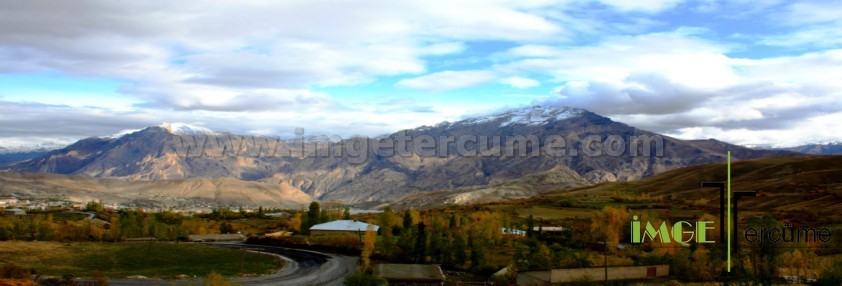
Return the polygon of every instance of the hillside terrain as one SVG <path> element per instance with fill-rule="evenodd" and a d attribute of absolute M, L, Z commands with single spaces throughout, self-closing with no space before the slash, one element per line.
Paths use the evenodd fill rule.
<path fill-rule="evenodd" d="M 0 196 L 12 196 L 38 198 L 50 198 L 81 203 L 100 200 L 110 203 L 117 203 L 121 205 L 157 209 L 175 208 L 180 209 L 205 209 L 220 206 L 243 206 L 283 208 L 300 208 L 311 201 L 310 196 L 288 185 L 245 181 L 229 178 L 204 178 L 146 181 L 128 181 L 109 178 L 93 178 L 53 174 L 40 174 L 0 172 Z"/>
<path fill-rule="evenodd" d="M 777 214 L 776 216 L 806 223 L 835 224 L 842 220 L 842 156 L 806 156 L 753 159 L 732 162 L 732 191 L 757 191 L 757 197 L 745 198 L 740 201 L 741 214 Z M 721 163 L 687 167 L 663 173 L 652 177 L 630 182 L 606 183 L 579 188 L 554 190 L 529 199 L 518 201 L 516 204 L 553 206 L 552 209 L 567 209 L 559 205 L 581 206 L 581 202 L 588 201 L 590 206 L 613 204 L 623 204 L 633 209 L 672 211 L 673 215 L 706 213 L 717 214 L 719 209 L 719 190 L 714 188 L 701 188 L 701 181 L 726 181 L 726 165 Z"/>

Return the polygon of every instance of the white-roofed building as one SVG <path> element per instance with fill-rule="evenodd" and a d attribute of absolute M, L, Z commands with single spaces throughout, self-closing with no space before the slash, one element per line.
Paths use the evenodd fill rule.
<path fill-rule="evenodd" d="M 21 209 L 8 209 L 4 210 L 4 213 L 8 215 L 26 215 L 26 214 L 25 210 Z"/>
<path fill-rule="evenodd" d="M 310 229 L 310 235 L 316 236 L 321 235 L 343 234 L 344 233 L 352 234 L 356 235 L 362 232 L 365 232 L 370 224 L 364 222 L 353 220 L 338 220 L 330 222 L 314 225 Z M 374 231 L 378 231 L 379 226 L 375 225 L 371 225 Z"/>

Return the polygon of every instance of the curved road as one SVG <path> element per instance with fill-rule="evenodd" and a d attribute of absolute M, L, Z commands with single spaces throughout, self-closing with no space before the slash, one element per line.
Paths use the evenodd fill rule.
<path fill-rule="evenodd" d="M 241 285 L 252 285 L 256 286 L 281 285 L 343 285 L 344 277 L 356 269 L 357 258 L 353 257 L 306 250 L 269 246 L 254 245 L 239 243 L 211 243 L 216 246 L 242 249 L 274 255 L 278 256 L 288 261 L 287 266 L 280 272 L 266 276 L 234 278 L 230 280 Z M 162 280 L 112 279 L 109 284 L 116 286 L 157 285 L 196 285 L 197 280 Z"/>

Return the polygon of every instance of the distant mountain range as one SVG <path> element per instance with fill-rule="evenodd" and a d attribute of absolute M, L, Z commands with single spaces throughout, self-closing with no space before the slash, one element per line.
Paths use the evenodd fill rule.
<path fill-rule="evenodd" d="M 842 142 L 830 142 L 826 143 L 809 144 L 794 147 L 782 148 L 778 148 L 781 150 L 785 150 L 808 154 L 819 155 L 842 155 Z"/>
<path fill-rule="evenodd" d="M 44 155 L 50 151 L 65 147 L 65 145 L 50 143 L 44 143 L 28 146 L 22 146 L 6 147 L 0 146 L 0 166 L 1 166 L 38 157 Z"/>
<path fill-rule="evenodd" d="M 710 163 L 724 162 L 726 150 L 736 159 L 799 155 L 789 150 L 756 150 L 713 140 L 681 140 L 638 129 L 585 110 L 573 108 L 532 106 L 480 117 L 405 130 L 381 138 L 350 138 L 339 141 L 319 140 L 280 140 L 270 137 L 237 135 L 184 124 L 165 124 L 113 136 L 87 138 L 71 145 L 6 167 L 7 172 L 48 173 L 129 181 L 161 181 L 191 179 L 228 179 L 277 186 L 301 192 L 316 200 L 334 200 L 367 206 L 396 201 L 408 196 L 438 191 L 499 185 L 531 175 L 551 172 L 553 184 L 575 186 L 588 185 L 602 182 L 634 180 L 682 167 Z M 631 145 L 612 142 L 613 149 L 588 147 L 582 144 L 590 139 L 597 139 L 596 147 L 611 134 L 627 140 L 637 137 L 662 139 L 662 155 L 635 148 L 640 154 L 633 156 Z M 363 161 L 355 152 L 334 152 L 362 144 L 370 147 L 385 141 L 399 142 L 403 138 L 433 138 L 435 143 L 413 140 L 405 143 L 406 148 L 434 154 L 405 153 L 390 155 L 388 151 L 368 152 Z M 565 139 L 565 156 L 526 156 L 554 145 L 549 139 L 559 135 Z M 586 156 L 586 150 L 603 149 L 602 155 Z M 492 156 L 471 155 L 475 151 L 488 151 Z M 526 191 L 522 196 L 540 192 L 540 187 Z M 531 135 L 538 141 L 521 145 Z M 486 149 L 482 142 L 483 138 L 493 142 Z M 618 156 L 610 156 L 611 151 L 623 151 Z"/>

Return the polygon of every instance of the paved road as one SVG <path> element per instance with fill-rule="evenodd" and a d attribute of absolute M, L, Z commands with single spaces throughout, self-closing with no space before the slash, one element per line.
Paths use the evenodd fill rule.
<path fill-rule="evenodd" d="M 221 247 L 228 247 L 260 252 L 278 256 L 288 261 L 287 267 L 275 274 L 256 277 L 235 278 L 230 280 L 241 285 L 263 286 L 288 285 L 292 286 L 297 285 L 343 285 L 344 277 L 354 271 L 357 263 L 357 258 L 347 256 L 297 249 L 267 246 L 251 245 L 239 243 L 216 243 L 215 245 Z M 157 285 L 197 285 L 198 280 L 181 280 L 175 281 L 153 280 L 111 279 L 110 284 L 116 286 Z"/>

